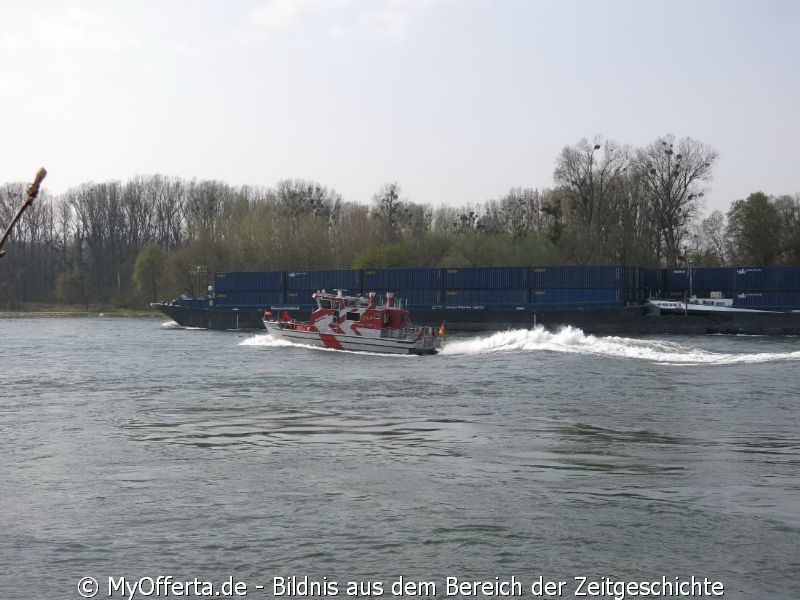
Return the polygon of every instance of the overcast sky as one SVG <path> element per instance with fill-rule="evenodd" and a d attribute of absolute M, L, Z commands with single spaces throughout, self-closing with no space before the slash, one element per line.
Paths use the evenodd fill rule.
<path fill-rule="evenodd" d="M 562 147 L 596 135 L 640 147 L 667 133 L 692 137 L 712 146 L 721 154 L 708 195 L 708 208 L 727 209 L 731 201 L 758 190 L 771 194 L 800 193 L 800 2 L 789 0 L 733 1 L 430 0 L 76 1 L 0 1 L 0 182 L 29 180 L 41 164 L 50 171 L 45 186 L 55 194 L 81 183 L 159 173 L 187 178 L 220 179 L 232 184 L 271 185 L 288 177 L 315 179 L 351 200 L 366 202 L 384 181 L 399 181 L 405 197 L 419 203 L 464 205 L 502 196 L 510 187 L 552 187 L 555 160 Z"/>

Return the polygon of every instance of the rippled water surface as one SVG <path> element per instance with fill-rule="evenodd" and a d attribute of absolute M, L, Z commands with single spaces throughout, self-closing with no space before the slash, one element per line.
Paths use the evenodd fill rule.
<path fill-rule="evenodd" d="M 729 337 L 595 338 L 578 331 L 515 331 L 477 337 L 451 337 L 442 353 L 432 357 L 373 356 L 305 348 L 272 341 L 265 333 L 191 331 L 150 319 L 52 319 L 0 319 L 0 598 L 78 598 L 76 583 L 83 576 L 203 578 L 222 581 L 230 576 L 251 586 L 247 597 L 272 597 L 251 587 L 281 575 L 389 581 L 398 577 L 442 582 L 446 575 L 483 580 L 513 575 L 524 580 L 606 576 L 627 581 L 696 576 L 723 581 L 727 598 L 796 598 L 800 563 L 800 436 L 799 402 L 800 338 Z"/>

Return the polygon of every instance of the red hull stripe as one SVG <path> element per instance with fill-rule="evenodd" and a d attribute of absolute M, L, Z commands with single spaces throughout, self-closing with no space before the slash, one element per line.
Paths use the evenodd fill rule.
<path fill-rule="evenodd" d="M 320 333 L 319 336 L 323 342 L 326 348 L 338 349 L 339 350 L 343 349 L 343 347 L 339 341 L 334 335 L 330 334 Z"/>

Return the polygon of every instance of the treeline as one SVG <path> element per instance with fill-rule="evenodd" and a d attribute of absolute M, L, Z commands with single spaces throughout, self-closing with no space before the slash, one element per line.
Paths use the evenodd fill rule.
<path fill-rule="evenodd" d="M 667 136 L 638 150 L 600 137 L 565 147 L 557 158 L 553 188 L 513 188 L 501 197 L 470 206 L 428 206 L 404 198 L 398 183 L 384 183 L 368 204 L 344 200 L 336 191 L 309 180 L 283 180 L 273 187 L 234 187 L 218 181 L 187 181 L 158 175 L 111 182 L 85 184 L 53 198 L 44 191 L 17 226 L 0 263 L 0 304 L 16 309 L 27 302 L 96 303 L 133 306 L 201 284 L 196 266 L 204 265 L 210 274 L 217 271 L 561 264 L 681 265 L 688 260 L 701 265 L 752 264 L 800 264 L 800 196 L 772 198 L 758 192 L 734 203 L 726 215 L 718 211 L 701 219 L 703 187 L 710 179 L 718 155 L 711 147 L 692 139 Z M 7 225 L 24 199 L 25 183 L 0 187 L 0 220 Z"/>
<path fill-rule="evenodd" d="M 717 210 L 691 227 L 687 242 L 688 257 L 695 264 L 707 266 L 764 265 L 800 265 L 800 194 L 775 196 L 768 196 L 762 192 L 754 192 L 745 199 L 736 200 L 726 215 Z"/>

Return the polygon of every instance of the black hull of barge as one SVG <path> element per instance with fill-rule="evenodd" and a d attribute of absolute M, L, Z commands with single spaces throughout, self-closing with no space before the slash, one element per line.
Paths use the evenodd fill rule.
<path fill-rule="evenodd" d="M 265 329 L 263 322 L 263 309 L 248 308 L 242 308 L 236 311 L 209 307 L 193 307 L 167 303 L 153 303 L 152 307 L 160 311 L 183 327 L 190 327 L 216 330 Z"/>
<path fill-rule="evenodd" d="M 800 313 L 737 313 L 706 315 L 646 315 L 643 307 L 580 309 L 522 310 L 514 308 L 498 309 L 461 308 L 457 309 L 426 306 L 410 306 L 410 311 L 415 324 L 437 327 L 445 322 L 448 333 L 494 331 L 516 328 L 530 328 L 538 324 L 553 330 L 569 324 L 589 334 L 610 335 L 710 334 L 749 335 L 800 335 Z M 242 308 L 236 310 L 207 307 L 189 307 L 176 304 L 161 303 L 152 305 L 182 326 L 221 330 L 264 329 L 262 308 Z M 288 311 L 296 320 L 306 320 L 311 312 L 310 308 Z"/>
<path fill-rule="evenodd" d="M 416 324 L 437 325 L 444 321 L 448 332 L 471 332 L 502 330 L 512 328 L 529 328 L 539 324 L 553 331 L 567 325 L 578 328 L 588 334 L 605 335 L 719 334 L 734 335 L 800 335 L 800 313 L 737 313 L 706 315 L 648 315 L 642 306 L 634 307 L 595 309 L 560 309 L 536 311 L 524 310 L 485 310 L 481 311 L 437 310 L 413 310 L 412 315 Z"/>

